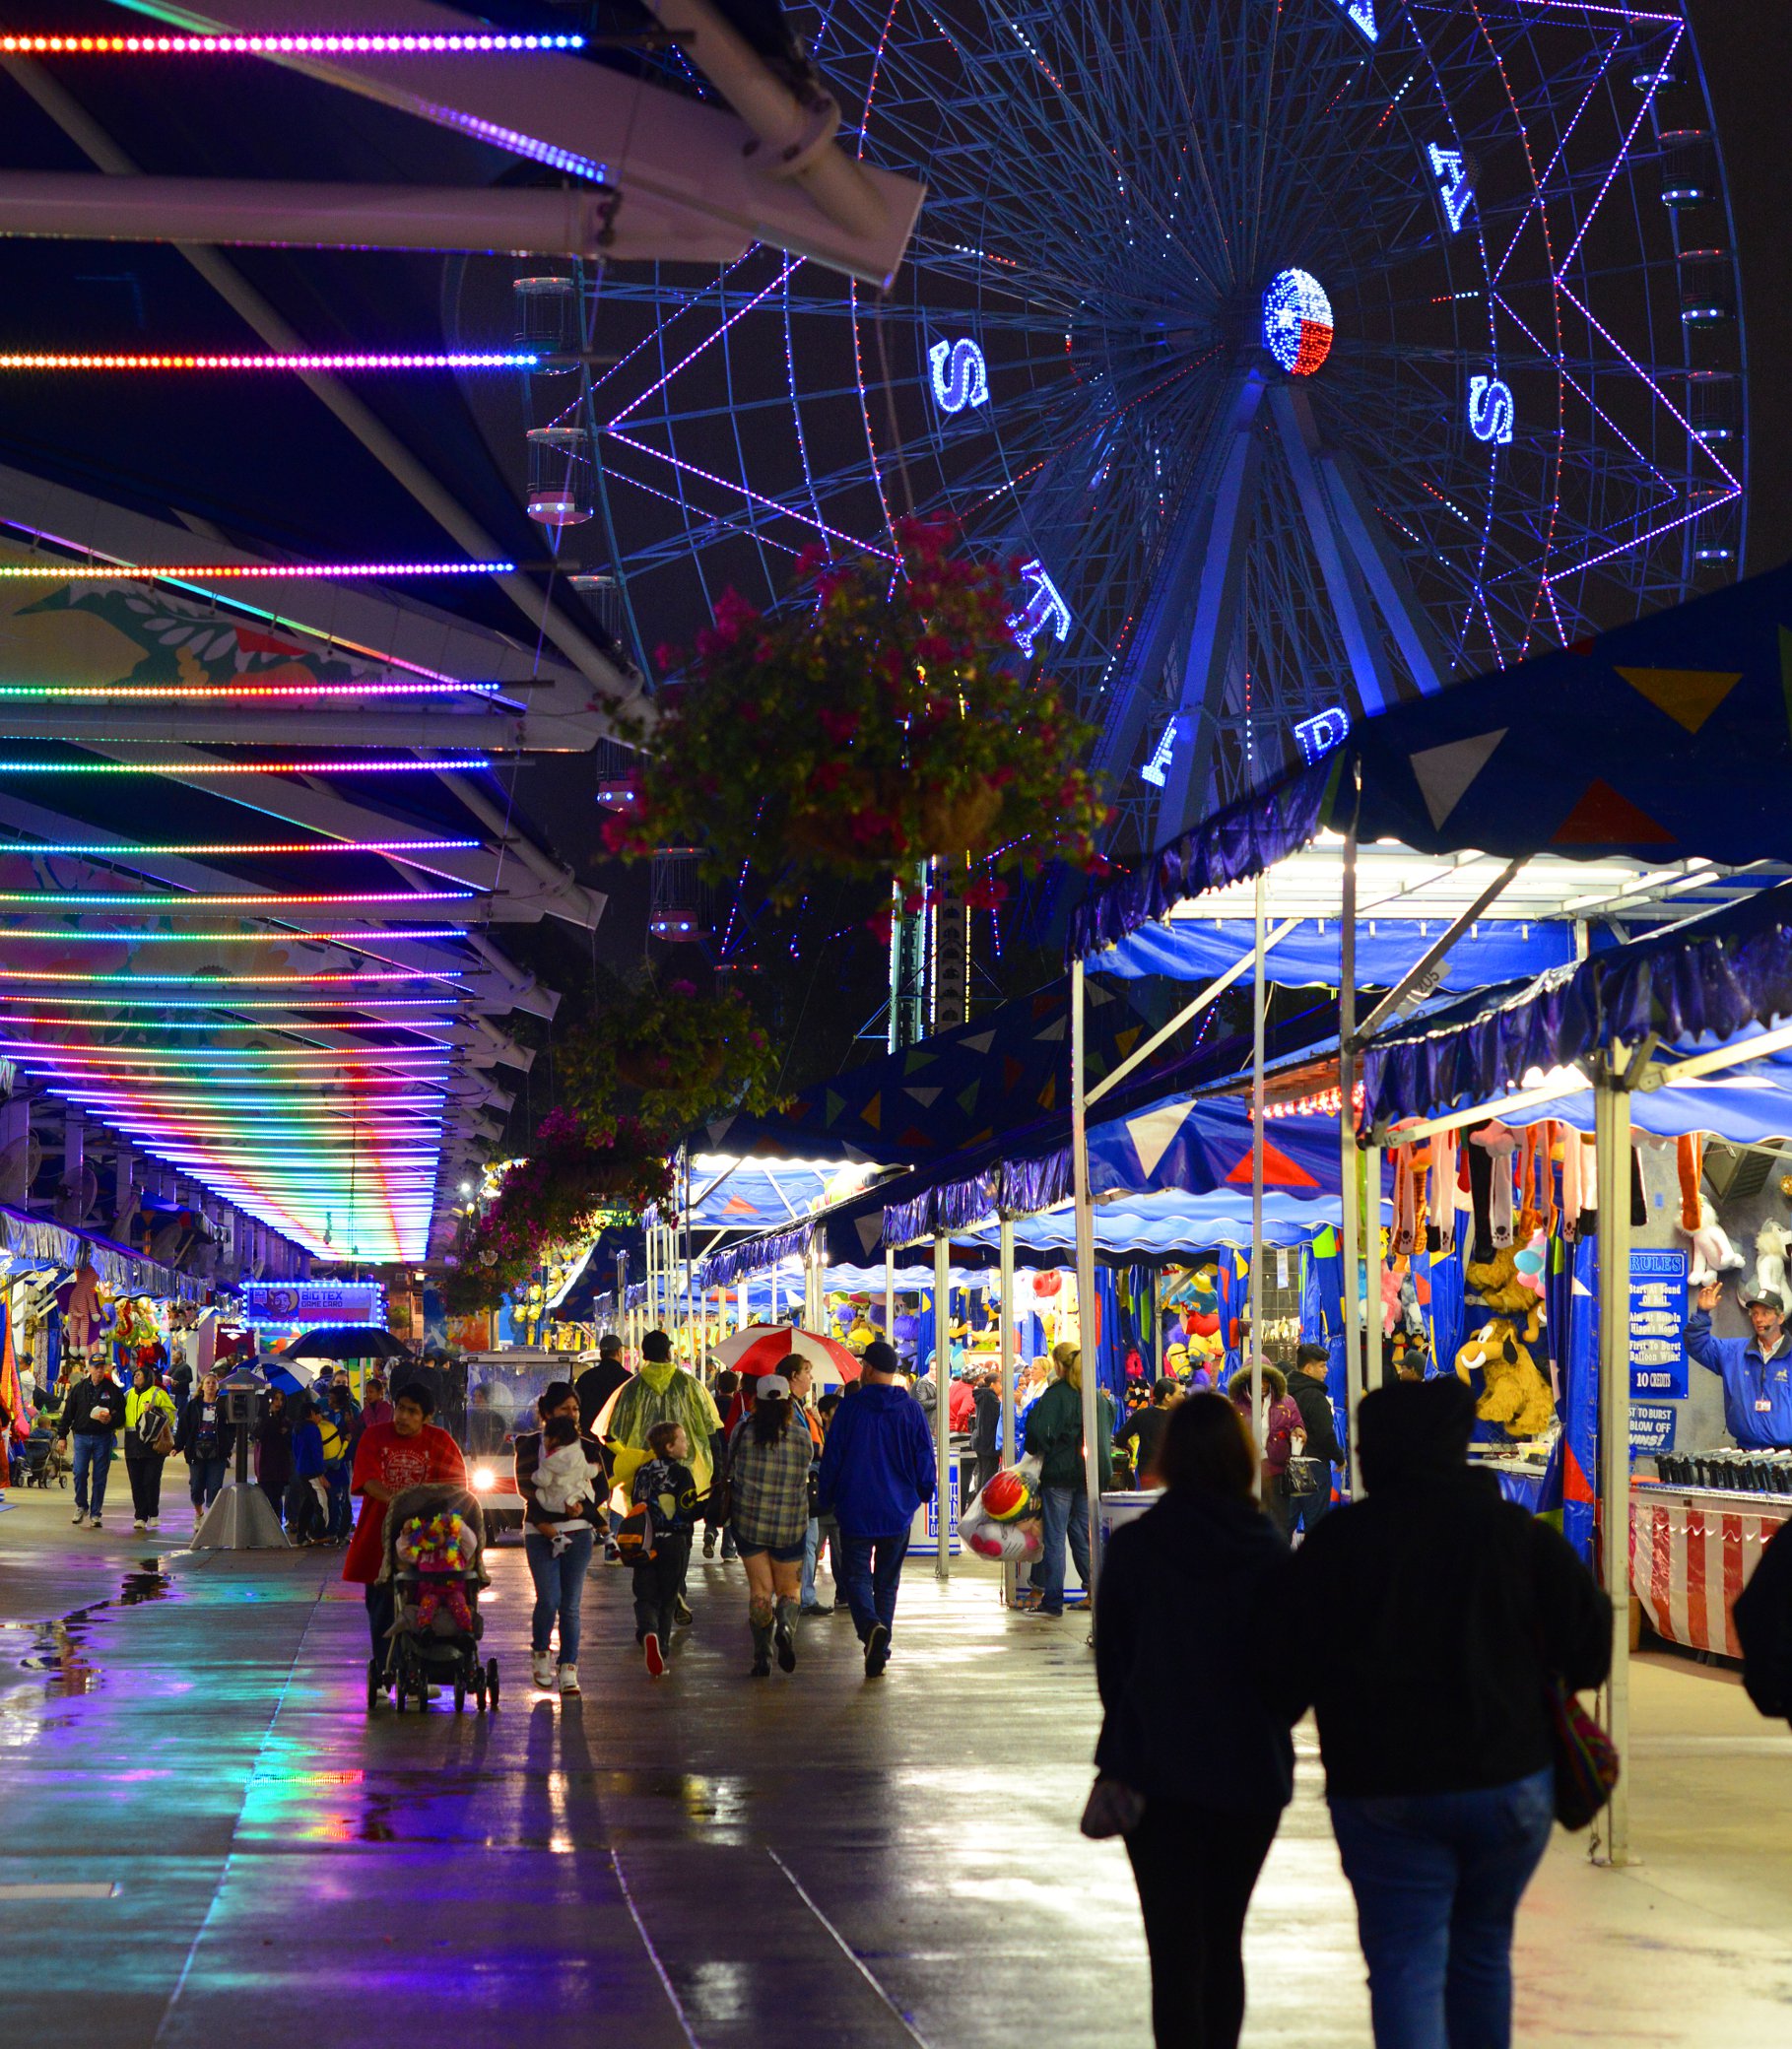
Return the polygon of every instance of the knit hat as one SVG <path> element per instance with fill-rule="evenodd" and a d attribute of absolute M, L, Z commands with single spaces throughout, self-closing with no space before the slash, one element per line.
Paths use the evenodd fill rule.
<path fill-rule="evenodd" d="M 672 1358 L 672 1346 L 670 1338 L 665 1332 L 656 1330 L 646 1334 L 641 1343 L 641 1356 L 649 1362 L 666 1362 Z"/>
<path fill-rule="evenodd" d="M 885 1340 L 875 1340 L 866 1346 L 862 1358 L 863 1367 L 875 1373 L 894 1374 L 900 1370 L 898 1358 L 893 1347 Z"/>
<path fill-rule="evenodd" d="M 1389 1384 L 1362 1397 L 1358 1414 L 1358 1430 L 1364 1483 L 1369 1490 L 1463 1466 L 1476 1420 L 1475 1398 L 1468 1386 L 1453 1373 L 1424 1381 Z"/>

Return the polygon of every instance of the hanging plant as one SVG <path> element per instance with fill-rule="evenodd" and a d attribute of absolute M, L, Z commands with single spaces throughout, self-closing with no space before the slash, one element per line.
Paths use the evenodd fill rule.
<path fill-rule="evenodd" d="M 681 682 L 665 689 L 637 811 L 605 826 L 611 851 L 637 854 L 676 842 L 703 844 L 718 875 L 753 859 L 763 869 L 794 867 L 773 889 L 786 901 L 798 893 L 802 871 L 821 869 L 871 882 L 931 855 L 1034 869 L 1052 860 L 1092 865 L 1105 812 L 1082 760 L 1095 736 L 1072 714 L 1055 685 L 1017 656 L 1003 569 L 949 555 L 947 528 L 911 522 L 896 530 L 901 559 L 864 557 L 841 564 L 811 553 L 799 562 L 800 583 L 814 598 L 766 618 L 725 592 Z"/>
<path fill-rule="evenodd" d="M 705 997 L 690 981 L 674 980 L 662 987 L 649 975 L 625 995 L 607 1004 L 564 1040 L 558 1063 L 560 1078 L 589 1130 L 600 1132 L 616 1122 L 625 1105 L 640 1129 L 657 1134 L 663 1153 L 670 1153 L 690 1129 L 733 1110 L 760 1115 L 775 1107 L 779 1058 L 744 997 L 733 988 Z"/>

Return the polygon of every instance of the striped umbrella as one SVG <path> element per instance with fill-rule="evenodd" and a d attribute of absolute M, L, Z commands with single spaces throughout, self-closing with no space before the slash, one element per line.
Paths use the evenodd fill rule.
<path fill-rule="evenodd" d="M 861 1361 L 844 1344 L 795 1327 L 755 1325 L 736 1333 L 714 1349 L 719 1361 L 744 1375 L 757 1378 L 770 1372 L 783 1358 L 793 1354 L 810 1361 L 821 1372 L 846 1380 L 857 1379 Z"/>

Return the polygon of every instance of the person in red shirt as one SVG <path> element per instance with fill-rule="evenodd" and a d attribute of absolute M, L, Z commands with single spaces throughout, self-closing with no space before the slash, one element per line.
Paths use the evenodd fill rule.
<path fill-rule="evenodd" d="M 374 1659 L 383 1659 L 395 1614 L 391 1581 L 379 1581 L 385 1514 L 389 1501 L 408 1487 L 434 1483 L 467 1485 L 463 1455 L 449 1432 L 429 1422 L 435 1402 L 428 1384 L 410 1383 L 398 1394 L 391 1421 L 372 1424 L 363 1431 L 355 1454 L 350 1492 L 362 1497 L 362 1508 L 342 1569 L 345 1581 L 364 1584 Z"/>
<path fill-rule="evenodd" d="M 955 1376 L 949 1379 L 948 1396 L 948 1418 L 950 1430 L 956 1433 L 969 1432 L 974 1420 L 974 1390 L 966 1378 Z"/>

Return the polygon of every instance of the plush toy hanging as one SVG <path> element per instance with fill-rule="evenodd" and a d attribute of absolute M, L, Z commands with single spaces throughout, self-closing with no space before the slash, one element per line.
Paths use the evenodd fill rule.
<path fill-rule="evenodd" d="M 1719 1223 L 1715 1210 L 1709 1199 L 1701 1195 L 1698 1199 L 1698 1223 L 1691 1231 L 1682 1225 L 1683 1233 L 1691 1238 L 1693 1262 L 1689 1278 L 1691 1287 L 1698 1288 L 1710 1285 L 1724 1273 L 1742 1269 L 1746 1262 Z"/>
<path fill-rule="evenodd" d="M 423 1582 L 417 1600 L 415 1627 L 427 1629 L 444 1605 L 458 1629 L 471 1634 L 474 1620 L 459 1576 L 471 1570 L 477 1554 L 477 1544 L 460 1514 L 448 1510 L 431 1517 L 411 1516 L 402 1526 L 393 1548 L 400 1561 L 414 1566 Z"/>

